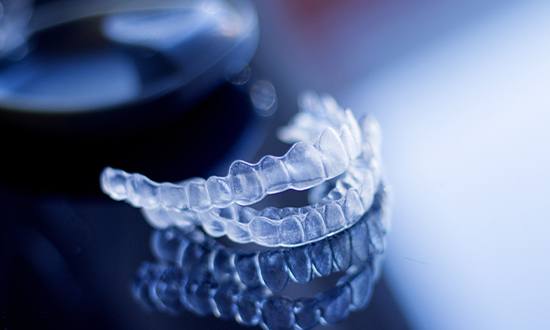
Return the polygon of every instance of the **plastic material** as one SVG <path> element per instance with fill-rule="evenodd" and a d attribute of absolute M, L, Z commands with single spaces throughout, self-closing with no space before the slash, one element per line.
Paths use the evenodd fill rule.
<path fill-rule="evenodd" d="M 297 246 L 313 242 L 335 234 L 353 225 L 370 208 L 376 188 L 380 181 L 380 129 L 373 117 L 366 117 L 358 124 L 350 110 L 342 110 L 331 97 L 326 96 L 321 99 L 313 94 L 304 94 L 300 100 L 301 109 L 288 126 L 279 130 L 279 138 L 288 142 L 301 138 L 307 142 L 297 142 L 283 157 L 266 156 L 258 164 L 249 164 L 243 161 L 234 161 L 226 177 L 193 178 L 178 184 L 153 182 L 141 174 L 129 174 L 121 170 L 106 168 L 101 175 L 102 189 L 114 199 L 126 201 L 137 207 L 141 207 L 150 224 L 158 228 L 165 228 L 173 225 L 181 227 L 201 225 L 209 235 L 216 237 L 226 235 L 237 243 L 255 243 L 266 246 Z M 271 194 L 290 189 L 301 190 L 311 188 L 337 177 L 332 189 L 312 190 L 318 202 L 306 207 L 281 209 L 270 207 L 260 211 L 242 206 L 254 203 Z M 317 136 L 314 143 L 308 141 Z"/>

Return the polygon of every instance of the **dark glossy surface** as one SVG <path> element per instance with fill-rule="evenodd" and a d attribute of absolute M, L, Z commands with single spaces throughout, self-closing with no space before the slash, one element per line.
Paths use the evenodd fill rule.
<path fill-rule="evenodd" d="M 254 111 L 247 94 L 228 83 L 191 111 L 185 112 L 169 121 L 119 134 L 92 136 L 73 136 L 69 134 L 57 134 L 37 131 L 0 121 L 0 139 L 4 141 L 2 166 L 3 170 L 0 174 L 0 182 L 13 187 L 49 192 L 54 191 L 93 193 L 99 193 L 99 174 L 105 166 L 112 166 L 126 169 L 130 172 L 146 173 L 153 179 L 159 181 L 179 181 L 192 176 L 203 175 L 212 167 L 224 160 L 224 156 L 233 148 L 245 130 L 250 131 L 254 130 Z M 151 107 L 177 108 L 179 104 L 172 99 L 162 98 L 150 104 Z M 259 141 L 241 147 L 252 148 L 257 147 L 261 141 L 261 132 Z"/>
<path fill-rule="evenodd" d="M 176 317 L 163 313 L 145 312 L 132 296 L 130 288 L 137 269 L 144 260 L 155 260 L 150 251 L 149 242 L 151 229 L 146 223 L 139 212 L 125 204 L 114 202 L 106 197 L 84 199 L 48 194 L 49 197 L 30 197 L 26 194 L 18 194 L 2 189 L 4 218 L 2 224 L 2 277 L 4 285 L 0 288 L 2 295 L 2 315 L 6 316 L 3 325 L 19 329 L 37 328 L 68 329 L 74 328 L 85 329 L 148 329 L 153 328 L 180 329 L 183 323 L 186 329 L 220 328 L 227 329 L 243 328 L 234 321 L 217 319 L 213 316 L 201 317 L 186 313 Z M 374 287 L 372 300 L 367 309 L 353 313 L 337 327 L 369 329 L 408 329 L 383 280 Z M 330 288 L 331 282 L 320 282 L 315 284 L 319 290 Z M 300 321 L 306 322 L 307 316 L 303 312 Z M 243 314 L 247 305 L 243 302 Z"/>
<path fill-rule="evenodd" d="M 98 178 L 103 166 L 117 163 L 165 180 L 173 181 L 193 175 L 208 175 L 215 165 L 226 162 L 225 156 L 236 154 L 245 157 L 261 142 L 255 129 L 261 129 L 263 121 L 258 121 L 247 94 L 240 89 L 229 84 L 220 89 L 197 107 L 190 110 L 179 120 L 143 130 L 128 136 L 113 136 L 109 138 L 84 139 L 67 136 L 58 136 L 22 130 L 2 123 L 5 140 L 14 139 L 18 142 L 8 145 L 3 159 L 0 190 L 0 207 L 2 214 L 0 225 L 0 296 L 2 325 L 13 329 L 40 328 L 69 329 L 124 328 L 131 329 L 152 327 L 156 324 L 171 323 L 165 317 L 152 315 L 137 322 L 138 316 L 145 315 L 131 297 L 130 284 L 140 263 L 151 258 L 149 242 L 150 228 L 137 209 L 115 202 L 100 193 Z M 257 141 L 251 144 L 238 143 L 252 133 Z M 189 325 L 199 327 L 200 319 L 192 317 Z"/>

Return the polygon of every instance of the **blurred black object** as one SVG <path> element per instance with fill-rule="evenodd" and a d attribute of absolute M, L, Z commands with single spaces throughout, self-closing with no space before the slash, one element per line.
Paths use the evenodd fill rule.
<path fill-rule="evenodd" d="M 222 1 L 218 13 L 205 13 L 199 2 L 160 1 L 154 4 L 142 1 L 87 4 L 57 1 L 47 3 L 35 9 L 27 45 L 29 53 L 17 62 L 6 58 L 0 62 L 0 136 L 6 143 L 4 150 L 4 174 L 0 180 L 10 185 L 46 191 L 84 192 L 97 191 L 97 174 L 107 165 L 150 174 L 156 180 L 178 181 L 190 176 L 204 174 L 208 168 L 220 162 L 223 156 L 235 145 L 242 132 L 251 128 L 249 120 L 255 116 L 248 94 L 249 86 L 228 84 L 227 78 L 246 68 L 257 44 L 257 20 L 251 5 L 245 1 L 235 1 L 234 6 Z M 181 24 L 175 28 L 169 24 L 187 19 L 197 24 Z M 255 139 L 252 148 L 257 147 L 261 139 Z"/>
<path fill-rule="evenodd" d="M 169 120 L 189 108 L 221 85 L 228 77 L 244 69 L 254 53 L 258 39 L 258 27 L 256 13 L 248 2 L 239 0 L 229 3 L 225 1 L 212 1 L 219 4 L 215 12 L 205 12 L 201 1 L 177 1 L 165 0 L 154 2 L 137 0 L 108 2 L 60 1 L 49 2 L 36 8 L 28 29 L 25 53 L 16 61 L 7 58 L 0 62 L 0 120 L 38 130 L 75 135 L 124 133 L 130 130 Z M 160 102 L 157 106 L 150 106 L 151 101 Z"/>
<path fill-rule="evenodd" d="M 245 35 L 225 39 L 224 44 L 207 29 L 190 41 L 196 45 L 193 53 L 200 61 L 175 62 L 175 54 L 164 53 L 160 50 L 114 42 L 101 33 L 103 16 L 85 15 L 76 20 L 61 20 L 60 24 L 36 30 L 27 41 L 30 52 L 21 60 L 3 59 L 0 69 L 0 136 L 4 143 L 0 176 L 0 249 L 0 322 L 3 329 L 44 329 L 149 328 L 162 323 L 154 317 L 135 318 L 143 312 L 132 300 L 129 285 L 139 264 L 150 257 L 148 240 L 150 229 L 137 210 L 109 199 L 99 190 L 99 173 L 107 165 L 144 173 L 159 181 L 179 181 L 191 176 L 211 174 L 215 167 L 229 162 L 236 156 L 249 157 L 263 140 L 266 119 L 258 115 L 250 99 L 249 91 L 254 78 L 234 84 L 226 80 L 244 68 L 255 50 L 257 27 L 248 27 Z M 108 102 L 95 99 L 105 92 L 116 97 L 117 91 L 105 90 L 105 85 L 116 88 L 108 79 L 116 79 L 117 69 L 122 65 L 136 71 L 140 89 L 129 97 Z M 190 323 L 198 327 L 199 319 L 192 317 Z M 93 75 L 101 70 L 100 80 Z M 256 24 L 254 15 L 249 23 Z"/>

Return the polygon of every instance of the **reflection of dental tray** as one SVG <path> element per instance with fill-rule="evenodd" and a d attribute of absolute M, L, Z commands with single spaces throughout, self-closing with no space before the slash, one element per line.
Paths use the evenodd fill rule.
<path fill-rule="evenodd" d="M 341 109 L 331 97 L 325 97 L 320 100 L 314 94 L 305 94 L 300 101 L 301 109 L 289 126 L 280 131 L 280 139 L 289 142 L 304 140 L 297 143 L 282 157 L 265 156 L 257 165 L 235 160 L 226 177 L 211 177 L 207 180 L 195 178 L 176 184 L 166 183 L 158 184 L 139 174 L 129 174 L 121 170 L 106 168 L 101 177 L 102 189 L 114 199 L 127 201 L 136 207 L 142 207 L 147 220 L 156 227 L 202 225 L 208 234 L 215 237 L 226 235 L 232 240 L 239 243 L 253 242 L 266 246 L 296 246 L 325 238 L 350 227 L 370 208 L 380 175 L 380 130 L 374 118 L 366 117 L 359 125 L 350 111 Z M 312 206 L 279 209 L 271 207 L 259 211 L 243 206 L 257 202 L 269 194 L 281 192 L 288 189 L 303 190 L 311 188 L 333 178 L 337 179 L 330 190 L 324 184 L 321 188 L 326 191 L 319 198 L 319 189 L 313 189 Z"/>
<path fill-rule="evenodd" d="M 294 248 L 281 248 L 252 252 L 226 248 L 196 229 L 186 232 L 173 228 L 154 232 L 151 244 L 152 249 L 160 263 L 143 263 L 134 282 L 134 296 L 147 308 L 175 314 L 180 313 L 187 309 L 201 315 L 213 314 L 224 319 L 236 319 L 239 323 L 250 326 L 259 324 L 265 329 L 309 329 L 318 324 L 334 324 L 346 318 L 349 312 L 364 308 L 370 300 L 374 286 L 380 275 L 380 262 L 384 252 L 386 204 L 384 188 L 380 187 L 370 210 L 351 228 L 329 238 Z M 292 299 L 280 294 L 273 294 L 282 290 L 290 280 L 303 284 L 316 277 L 322 277 L 338 272 L 346 273 L 332 289 L 316 294 L 314 298 L 303 298 Z"/>

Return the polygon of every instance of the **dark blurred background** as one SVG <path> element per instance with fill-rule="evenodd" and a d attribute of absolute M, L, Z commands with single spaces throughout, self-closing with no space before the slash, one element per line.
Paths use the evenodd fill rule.
<path fill-rule="evenodd" d="M 546 311 L 550 297 L 547 229 L 548 165 L 550 82 L 549 5 L 543 1 L 381 1 L 375 0 L 227 1 L 0 1 L 0 134 L 2 141 L 0 184 L 0 321 L 4 329 L 77 328 L 241 328 L 236 322 L 189 314 L 174 316 L 146 312 L 131 296 L 130 284 L 141 261 L 154 260 L 148 247 L 151 229 L 137 209 L 104 196 L 99 189 L 99 174 L 104 165 L 144 174 L 156 181 L 178 181 L 194 176 L 225 175 L 231 160 L 257 161 L 265 154 L 282 155 L 289 147 L 276 140 L 274 131 L 297 111 L 297 97 L 303 89 L 332 93 L 341 105 L 352 108 L 356 115 L 373 112 L 381 122 L 384 136 L 383 154 L 386 173 L 394 193 L 393 222 L 384 271 L 368 309 L 353 313 L 335 329 L 545 329 L 550 325 Z M 277 206 L 306 204 L 305 194 L 289 193 L 268 200 Z M 312 290 L 328 289 L 329 282 L 314 282 Z"/>

